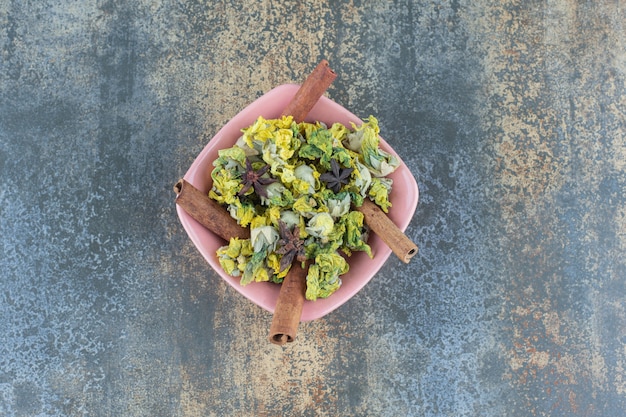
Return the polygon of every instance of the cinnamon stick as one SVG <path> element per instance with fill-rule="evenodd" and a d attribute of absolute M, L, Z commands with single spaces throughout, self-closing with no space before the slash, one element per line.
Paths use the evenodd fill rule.
<path fill-rule="evenodd" d="M 303 269 L 300 262 L 294 262 L 284 280 L 281 286 L 271 325 L 269 338 L 270 342 L 278 345 L 282 345 L 293 342 L 295 339 L 300 320 L 305 297 L 307 269 Z"/>
<path fill-rule="evenodd" d="M 269 342 L 279 345 L 295 341 L 305 297 L 306 279 L 307 271 L 302 269 L 298 262 L 295 262 L 282 283 L 270 328 Z M 327 60 L 322 59 L 313 71 L 306 79 L 280 116 L 292 116 L 297 123 L 303 121 L 307 115 L 319 100 L 336 77 L 336 73 L 331 69 Z"/>
<path fill-rule="evenodd" d="M 176 194 L 176 203 L 184 209 L 188 214 L 202 225 L 227 241 L 234 237 L 245 239 L 250 238 L 250 232 L 248 228 L 241 227 L 220 204 L 209 198 L 207 194 L 202 192 L 184 179 L 180 179 L 174 186 L 174 191 Z"/>
<path fill-rule="evenodd" d="M 330 67 L 327 60 L 322 59 L 310 75 L 306 79 L 297 91 L 294 97 L 283 111 L 281 116 L 292 116 L 296 122 L 302 122 L 310 111 L 333 82 L 337 75 Z"/>
<path fill-rule="evenodd" d="M 366 198 L 361 207 L 355 207 L 355 209 L 361 212 L 364 216 L 365 221 L 372 231 L 377 234 L 399 259 L 406 263 L 418 252 L 418 248 L 389 218 L 378 205 Z"/>

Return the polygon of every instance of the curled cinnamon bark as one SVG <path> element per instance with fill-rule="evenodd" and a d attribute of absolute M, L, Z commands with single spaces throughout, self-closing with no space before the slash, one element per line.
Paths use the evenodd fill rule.
<path fill-rule="evenodd" d="M 184 179 L 180 179 L 174 186 L 174 191 L 176 194 L 176 203 L 180 206 L 193 218 L 205 227 L 222 238 L 227 241 L 234 237 L 244 239 L 250 238 L 250 233 L 249 229 L 241 227 L 220 204 L 209 198 L 207 194 L 202 192 Z"/>
<path fill-rule="evenodd" d="M 302 122 L 310 111 L 333 82 L 337 75 L 330 67 L 328 61 L 323 59 L 320 62 L 300 87 L 293 98 L 282 113 L 282 116 L 292 116 L 296 122 Z"/>
<path fill-rule="evenodd" d="M 282 283 L 270 328 L 269 341 L 274 344 L 281 345 L 295 341 L 305 298 L 307 271 L 300 266 L 299 262 L 295 262 Z M 336 77 L 336 73 L 331 69 L 327 60 L 321 60 L 317 66 L 300 87 L 293 98 L 282 113 L 282 116 L 292 116 L 297 123 L 303 121 L 307 115 L 319 100 Z"/>
<path fill-rule="evenodd" d="M 295 262 L 291 267 L 281 286 L 271 325 L 269 338 L 270 342 L 279 345 L 292 342 L 296 339 L 296 335 L 300 320 L 305 297 L 307 269 L 303 269 L 300 262 Z"/>
<path fill-rule="evenodd" d="M 380 207 L 370 200 L 366 198 L 361 207 L 355 207 L 355 209 L 361 212 L 364 216 L 364 220 L 373 232 L 377 234 L 399 259 L 407 264 L 413 256 L 417 254 L 418 250 L 417 245 L 410 240 L 389 218 L 380 208 Z"/>

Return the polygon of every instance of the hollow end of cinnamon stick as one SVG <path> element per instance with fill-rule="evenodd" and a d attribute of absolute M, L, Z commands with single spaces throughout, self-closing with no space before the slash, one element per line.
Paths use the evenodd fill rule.
<path fill-rule="evenodd" d="M 365 222 L 373 232 L 377 234 L 399 259 L 405 263 L 409 263 L 411 259 L 418 253 L 418 246 L 407 237 L 388 216 L 384 213 L 381 208 L 369 199 L 365 199 L 362 206 L 355 208 L 363 214 Z"/>
<path fill-rule="evenodd" d="M 295 262 L 287 274 L 281 286 L 270 329 L 269 340 L 272 343 L 278 345 L 284 345 L 295 341 L 305 299 L 307 267 L 303 269 L 300 262 Z"/>
<path fill-rule="evenodd" d="M 177 196 L 182 192 L 183 186 L 185 181 L 183 179 L 179 179 L 174 186 L 173 189 Z"/>

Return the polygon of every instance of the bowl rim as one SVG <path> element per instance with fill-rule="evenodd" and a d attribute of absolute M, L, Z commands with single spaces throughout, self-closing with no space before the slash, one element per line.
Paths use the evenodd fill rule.
<path fill-rule="evenodd" d="M 226 123 L 207 143 L 188 169 L 183 178 L 203 192 L 208 192 L 212 182 L 210 174 L 212 163 L 218 150 L 233 145 L 239 136 L 233 136 L 234 132 L 250 126 L 260 115 L 267 119 L 279 117 L 282 111 L 293 97 L 300 86 L 296 84 L 284 84 L 273 88 L 252 102 Z M 342 275 L 343 286 L 328 298 L 311 301 L 306 300 L 303 306 L 301 321 L 305 322 L 323 317 L 341 306 L 367 285 L 385 263 L 392 251 L 373 233 L 367 242 L 373 247 L 377 247 L 372 260 L 364 252 L 356 252 L 348 259 L 351 269 L 346 275 Z M 183 227 L 196 247 L 215 272 L 239 293 L 268 312 L 273 314 L 280 285 L 264 282 L 254 282 L 244 286 L 240 285 L 238 278 L 228 276 L 220 265 L 214 250 L 209 250 L 206 244 L 207 240 L 216 239 L 222 242 L 219 246 L 226 244 L 223 240 L 201 225 L 187 214 L 180 206 L 176 205 L 177 214 Z M 391 220 L 404 232 L 407 228 L 416 209 L 419 198 L 419 191 L 416 180 L 402 159 L 384 139 L 380 136 L 380 147 L 398 158 L 400 165 L 390 177 L 394 179 L 394 187 L 390 196 L 392 205 L 397 198 L 402 197 L 402 213 L 392 207 L 388 214 Z M 326 118 L 332 118 L 345 124 L 352 123 L 359 125 L 364 121 L 326 96 L 322 96 L 307 116 L 306 121 L 315 121 L 318 114 L 332 114 Z M 358 278 L 350 275 L 355 263 L 362 271 L 361 261 L 369 263 L 369 269 L 360 273 L 368 276 Z M 406 187 L 399 196 L 397 188 L 397 179 L 402 179 Z M 346 278 L 351 278 L 350 285 L 346 285 Z M 330 125 L 331 120 L 320 120 Z M 256 287 L 258 295 L 253 294 Z"/>

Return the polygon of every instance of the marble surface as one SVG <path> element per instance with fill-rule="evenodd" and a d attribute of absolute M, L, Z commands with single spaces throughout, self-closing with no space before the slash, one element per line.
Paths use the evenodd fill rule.
<path fill-rule="evenodd" d="M 338 1 L 4 0 L 0 2 L 0 324 L 0 416 L 618 416 L 626 411 L 626 93 L 626 12 L 621 1 Z M 297 342 L 282 349 L 266 341 L 272 316 L 241 297 L 210 270 L 184 232 L 175 214 L 172 187 L 213 134 L 244 106 L 276 85 L 301 81 L 322 57 L 340 74 L 327 95 L 361 117 L 378 116 L 383 137 L 400 153 L 418 181 L 422 198 L 406 232 L 421 248 L 408 266 L 392 257 L 356 298 L 322 319 L 301 325 Z"/>

